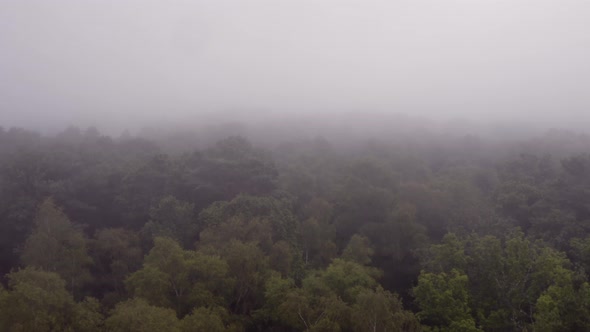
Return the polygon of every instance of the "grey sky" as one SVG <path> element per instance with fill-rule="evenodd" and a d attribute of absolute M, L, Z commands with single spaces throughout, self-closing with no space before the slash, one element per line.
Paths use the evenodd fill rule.
<path fill-rule="evenodd" d="M 23 125 L 27 126 L 114 123 L 124 126 L 137 122 L 175 121 L 229 110 L 243 115 L 315 114 L 368 110 L 401 113 L 437 118 L 465 117 L 478 120 L 529 120 L 536 122 L 554 121 L 560 125 L 589 124 L 590 117 L 590 0 L 392 0 L 386 1 L 356 0 L 214 0 L 208 1 L 94 0 L 0 0 L 0 125 Z"/>

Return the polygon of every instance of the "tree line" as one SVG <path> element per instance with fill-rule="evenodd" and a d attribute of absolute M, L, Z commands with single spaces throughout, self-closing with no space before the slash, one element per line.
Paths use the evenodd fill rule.
<path fill-rule="evenodd" d="M 558 132 L 524 141 L 499 142 L 471 136 L 415 137 L 409 140 L 369 140 L 345 147 L 320 138 L 257 145 L 242 137 L 230 136 L 208 146 L 190 150 L 173 148 L 154 139 L 133 136 L 109 137 L 92 128 L 84 130 L 71 127 L 51 137 L 19 128 L 0 129 L 0 269 L 3 276 L 0 291 L 0 331 L 214 331 L 590 331 L 590 155 L 585 151 L 587 136 Z"/>

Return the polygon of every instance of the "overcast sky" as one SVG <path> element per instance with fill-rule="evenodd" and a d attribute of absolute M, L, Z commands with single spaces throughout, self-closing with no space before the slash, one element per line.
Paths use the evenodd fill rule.
<path fill-rule="evenodd" d="M 590 124 L 590 0 L 382 0 L 213 0 L 209 1 L 139 0 L 0 0 L 0 126 L 18 125 L 35 127 L 74 124 L 103 126 L 110 123 L 126 126 L 141 122 L 193 120 L 222 111 L 236 112 L 245 116 L 267 114 L 334 114 L 367 110 L 440 118 L 464 117 L 484 121 L 523 121 L 586 125 Z"/>

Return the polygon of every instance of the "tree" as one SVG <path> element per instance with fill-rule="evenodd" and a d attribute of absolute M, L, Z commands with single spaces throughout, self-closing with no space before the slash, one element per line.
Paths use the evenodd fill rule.
<path fill-rule="evenodd" d="M 120 228 L 104 228 L 95 233 L 94 239 L 90 240 L 89 245 L 90 253 L 95 263 L 93 272 L 94 278 L 94 287 L 100 289 L 104 304 L 113 306 L 117 302 L 125 295 L 125 286 L 124 281 L 130 274 L 136 271 L 141 267 L 143 260 L 143 253 L 141 249 L 139 236 L 134 232 Z"/>
<path fill-rule="evenodd" d="M 66 282 L 56 273 L 43 271 L 33 267 L 28 267 L 8 275 L 10 291 L 5 294 L 2 299 L 2 309 L 5 331 L 15 330 L 47 332 L 65 330 L 68 325 L 68 313 L 72 311 L 74 303 L 72 297 L 66 290 Z"/>
<path fill-rule="evenodd" d="M 469 298 L 468 277 L 457 270 L 453 270 L 449 273 L 421 273 L 418 280 L 418 284 L 413 290 L 416 301 L 421 310 L 417 315 L 421 322 L 425 323 L 430 326 L 436 326 L 442 331 L 454 331 L 459 326 L 473 326 L 467 331 L 479 331 L 475 326 L 475 321 L 471 314 L 469 303 Z"/>
<path fill-rule="evenodd" d="M 283 303 L 278 307 L 279 315 L 284 323 L 298 330 L 305 331 L 340 331 L 342 324 L 347 324 L 347 318 L 349 314 L 349 308 L 342 300 L 332 294 L 324 296 L 314 296 L 303 289 L 294 289 L 286 294 Z"/>
<path fill-rule="evenodd" d="M 315 275 L 310 276 L 303 281 L 308 283 L 308 287 L 313 288 L 317 286 L 322 287 L 326 287 L 337 296 L 347 303 L 352 303 L 360 291 L 364 288 L 374 289 L 377 285 L 376 278 L 380 276 L 380 271 L 373 268 L 365 267 L 357 263 L 340 259 L 336 259 L 324 270 L 319 272 Z"/>
<path fill-rule="evenodd" d="M 244 315 L 248 315 L 251 311 L 261 307 L 263 299 L 263 292 L 265 283 L 270 274 L 268 263 L 268 259 L 260 249 L 253 242 L 245 243 L 239 241 L 231 240 L 220 252 L 222 258 L 227 262 L 229 269 L 229 275 L 235 280 L 235 284 L 231 298 L 231 305 L 233 313 Z"/>
<path fill-rule="evenodd" d="M 99 332 L 104 330 L 104 317 L 101 311 L 100 303 L 95 298 L 86 298 L 81 302 L 77 303 L 74 308 L 74 317 L 72 321 L 72 331 L 79 332 Z"/>
<path fill-rule="evenodd" d="M 401 309 L 401 302 L 392 294 L 378 287 L 374 277 L 376 273 L 372 269 L 362 266 L 357 263 L 336 258 L 333 263 L 325 270 L 314 271 L 303 280 L 301 287 L 296 287 L 293 280 L 281 278 L 276 275 L 270 278 L 266 284 L 265 299 L 266 304 L 258 313 L 268 320 L 289 327 L 299 330 L 312 331 L 335 331 L 355 329 L 365 331 L 369 325 L 376 328 L 380 331 L 395 326 L 408 331 L 414 331 L 417 327 L 416 321 L 412 314 Z"/>
<path fill-rule="evenodd" d="M 372 265 L 380 268 L 383 272 L 383 277 L 380 281 L 385 288 L 401 291 L 413 286 L 416 278 L 420 270 L 419 254 L 429 241 L 424 227 L 415 221 L 416 209 L 413 205 L 405 203 L 400 203 L 392 212 L 385 221 L 378 223 L 366 223 L 360 228 L 359 232 L 370 240 L 374 252 L 371 258 Z"/>
<path fill-rule="evenodd" d="M 247 227 L 252 222 L 270 225 L 271 229 L 272 242 L 283 240 L 293 244 L 296 240 L 295 232 L 297 224 L 297 220 L 290 210 L 288 202 L 272 197 L 241 195 L 230 201 L 220 201 L 214 203 L 199 214 L 199 221 L 201 226 L 201 230 L 209 228 L 214 232 L 214 226 L 218 226 L 229 220 L 244 224 L 242 227 Z M 251 241 L 238 237 L 237 240 Z"/>
<path fill-rule="evenodd" d="M 296 253 L 294 249 L 290 244 L 283 240 L 274 243 L 270 251 L 269 260 L 269 266 L 276 271 L 280 272 L 285 277 L 290 275 L 299 267 L 296 266 L 298 262 Z"/>
<path fill-rule="evenodd" d="M 456 269 L 460 271 L 465 271 L 469 258 L 465 252 L 465 241 L 461 239 L 454 233 L 447 233 L 443 238 L 440 244 L 432 244 L 426 251 L 426 255 L 422 258 L 423 264 L 429 272 L 449 272 L 453 269 Z"/>
<path fill-rule="evenodd" d="M 337 196 L 337 202 L 334 209 L 334 216 L 333 223 L 335 231 L 335 242 L 342 249 L 354 234 L 358 233 L 360 228 L 369 223 L 382 223 L 386 221 L 394 203 L 394 197 L 392 192 L 387 189 L 370 185 L 355 177 L 348 177 L 343 180 L 338 189 Z"/>
<path fill-rule="evenodd" d="M 145 225 L 142 230 L 144 234 L 148 235 L 150 239 L 157 236 L 164 237 L 169 237 L 177 241 L 186 248 L 192 247 L 197 239 L 197 231 L 196 216 L 194 216 L 194 205 L 186 202 L 181 201 L 172 196 L 166 196 L 160 200 L 157 204 L 151 208 L 149 214 L 151 219 Z"/>
<path fill-rule="evenodd" d="M 223 191 L 224 199 L 231 199 L 240 194 L 247 194 L 260 195 L 269 194 L 276 186 L 275 182 L 278 175 L 274 162 L 265 152 L 252 146 L 252 144 L 243 137 L 231 136 L 218 142 L 212 147 L 206 150 L 204 153 L 206 157 L 203 162 L 199 171 L 200 177 Z"/>
<path fill-rule="evenodd" d="M 198 307 L 193 310 L 190 315 L 184 317 L 181 322 L 181 332 L 228 332 L 233 330 L 226 327 L 224 320 L 227 320 L 229 314 L 223 307 Z"/>
<path fill-rule="evenodd" d="M 374 290 L 365 289 L 358 294 L 352 309 L 352 325 L 355 331 L 362 332 L 367 331 L 371 331 L 375 332 L 380 331 L 420 331 L 420 326 L 416 318 L 411 312 L 404 310 L 401 301 L 396 295 L 384 290 L 380 287 Z"/>
<path fill-rule="evenodd" d="M 228 275 L 228 264 L 219 257 L 189 250 L 183 250 L 178 243 L 169 238 L 156 238 L 154 246 L 145 259 L 142 269 L 130 275 L 126 282 L 128 290 L 137 297 L 147 300 L 150 304 L 165 307 L 174 308 L 180 316 L 187 314 L 194 306 L 208 306 L 225 304 L 228 291 L 233 285 L 233 281 Z"/>
<path fill-rule="evenodd" d="M 572 298 L 575 293 L 575 274 L 571 269 L 571 265 L 564 254 L 553 249 L 540 242 L 533 242 L 525 237 L 520 231 L 516 230 L 501 239 L 491 236 L 481 236 L 473 235 L 462 239 L 453 234 L 446 234 L 441 245 L 433 245 L 428 251 L 424 266 L 427 269 L 420 274 L 418 286 L 413 291 L 422 310 L 421 318 L 431 325 L 450 327 L 453 322 L 467 321 L 465 315 L 458 314 L 467 312 L 477 325 L 487 331 L 521 330 L 535 327 L 536 309 L 537 302 L 549 316 L 559 312 L 561 316 L 569 310 L 552 311 L 548 309 L 551 298 L 545 296 L 540 299 L 550 288 L 555 292 L 563 292 L 565 298 Z M 448 311 L 461 309 L 459 313 Z M 442 303 L 455 303 L 448 306 Z"/>
<path fill-rule="evenodd" d="M 118 304 L 112 312 L 105 322 L 106 331 L 111 332 L 159 332 L 163 331 L 180 332 L 180 325 L 175 313 L 172 309 L 163 308 L 149 305 L 145 300 L 136 298 Z"/>
<path fill-rule="evenodd" d="M 90 279 L 88 268 L 93 262 L 87 253 L 86 244 L 86 239 L 83 234 L 54 203 L 52 199 L 48 197 L 40 206 L 35 219 L 35 227 L 32 233 L 27 239 L 21 257 L 23 265 L 41 268 L 48 271 L 57 273 L 68 282 L 68 289 L 73 292 L 80 289 L 82 285 Z"/>
<path fill-rule="evenodd" d="M 355 234 L 351 238 L 347 246 L 342 254 L 342 259 L 350 261 L 357 263 L 361 265 L 367 265 L 371 263 L 371 258 L 374 253 L 374 251 L 370 244 L 370 242 L 368 238 Z"/>
<path fill-rule="evenodd" d="M 551 286 L 536 300 L 535 312 L 534 316 L 535 320 L 534 326 L 536 330 L 545 332 L 554 331 L 581 331 L 590 329 L 590 287 L 586 281 L 578 287 L 564 286 Z"/>
<path fill-rule="evenodd" d="M 243 217 L 231 217 L 219 223 L 206 228 L 200 234 L 200 240 L 198 244 L 201 247 L 212 247 L 221 250 L 226 246 L 228 241 L 234 240 L 242 242 L 247 242 L 254 243 L 262 250 L 266 253 L 269 253 L 273 245 L 272 227 L 269 220 L 259 218 L 247 219 Z"/>
<path fill-rule="evenodd" d="M 327 222 L 321 223 L 315 218 L 311 217 L 300 223 L 298 229 L 299 241 L 303 248 L 303 257 L 305 265 L 309 264 L 315 267 L 324 267 L 328 265 L 333 258 L 337 257 L 338 249 L 336 245 L 333 241 L 333 229 Z"/>
<path fill-rule="evenodd" d="M 125 171 L 121 178 L 117 197 L 115 199 L 115 206 L 119 211 L 119 216 L 126 227 L 131 227 L 137 229 L 141 228 L 149 217 L 150 207 L 163 197 L 172 194 L 177 180 L 175 173 L 177 166 L 168 155 L 159 153 L 155 150 L 149 157 L 143 158 L 138 161 L 134 161 Z"/>

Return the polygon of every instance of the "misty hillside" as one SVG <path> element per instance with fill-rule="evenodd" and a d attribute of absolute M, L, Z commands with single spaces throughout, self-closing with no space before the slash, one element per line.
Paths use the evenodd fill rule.
<path fill-rule="evenodd" d="M 590 0 L 0 0 L 0 332 L 590 332 Z"/>
<path fill-rule="evenodd" d="M 279 136 L 258 145 L 243 136 L 228 136 L 215 141 L 220 130 L 186 132 L 176 146 L 167 134 L 153 137 L 126 134 L 113 138 L 96 130 L 71 127 L 52 136 L 18 128 L 0 129 L 0 264 L 4 285 L 0 293 L 0 330 L 5 331 L 516 331 L 581 331 L 589 329 L 590 213 L 590 159 L 587 135 L 552 130 L 541 136 L 520 140 L 488 140 L 476 136 L 430 133 L 333 142 L 323 137 L 278 140 Z M 249 128 L 244 124 L 223 129 Z M 190 137 L 195 148 L 188 149 Z"/>

